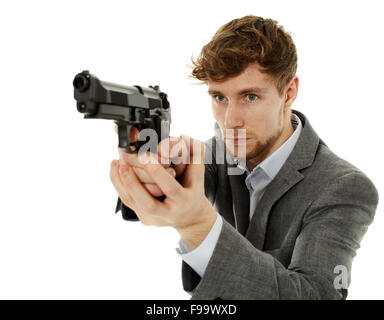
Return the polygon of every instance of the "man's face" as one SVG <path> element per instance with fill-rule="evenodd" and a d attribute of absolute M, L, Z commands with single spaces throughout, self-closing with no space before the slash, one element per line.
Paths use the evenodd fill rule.
<path fill-rule="evenodd" d="M 293 99 L 288 99 L 287 90 L 281 97 L 274 82 L 270 76 L 261 72 L 257 63 L 249 65 L 240 75 L 220 82 L 208 82 L 208 92 L 212 98 L 212 104 L 213 114 L 220 128 L 223 139 L 229 152 L 235 157 L 244 158 L 244 152 L 246 156 L 247 166 L 250 170 L 268 156 L 280 146 L 293 131 L 290 121 L 290 107 L 296 97 L 298 80 L 293 81 L 296 88 Z M 245 129 L 245 136 L 243 130 L 239 129 Z"/>

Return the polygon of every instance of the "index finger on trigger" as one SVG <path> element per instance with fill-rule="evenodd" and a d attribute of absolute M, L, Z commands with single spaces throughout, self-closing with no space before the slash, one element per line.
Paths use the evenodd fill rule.
<path fill-rule="evenodd" d="M 139 136 L 139 130 L 135 127 L 133 126 L 131 129 L 129 135 L 130 133 L 130 141 L 132 142 L 136 142 L 138 140 Z M 118 134 L 118 125 L 115 123 L 114 127 L 114 131 Z"/>

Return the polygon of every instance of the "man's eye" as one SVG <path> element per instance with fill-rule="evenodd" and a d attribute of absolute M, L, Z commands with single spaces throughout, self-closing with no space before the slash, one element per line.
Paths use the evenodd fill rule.
<path fill-rule="evenodd" d="M 254 94 L 249 94 L 247 95 L 246 96 L 246 100 L 249 102 L 253 102 L 257 100 L 258 98 L 258 96 Z"/>
<path fill-rule="evenodd" d="M 226 98 L 224 96 L 220 95 L 216 95 L 215 98 L 216 101 L 220 102 L 224 102 Z"/>

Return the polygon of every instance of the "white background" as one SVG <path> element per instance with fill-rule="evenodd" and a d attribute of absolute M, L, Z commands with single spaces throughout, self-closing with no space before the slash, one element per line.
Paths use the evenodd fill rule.
<path fill-rule="evenodd" d="M 112 121 L 84 120 L 75 107 L 72 83 L 74 75 L 86 68 L 103 80 L 129 85 L 144 85 L 159 84 L 161 89 L 168 93 L 173 112 L 172 135 L 186 134 L 204 140 L 213 134 L 213 119 L 205 86 L 195 86 L 188 78 L 190 57 L 197 54 L 221 25 L 235 18 L 250 14 L 273 18 L 281 23 L 292 34 L 298 48 L 300 88 L 294 107 L 305 114 L 319 135 L 333 151 L 364 171 L 374 182 L 381 196 L 384 185 L 382 144 L 384 121 L 383 88 L 383 42 L 382 1 L 164 1 L 2 1 L 0 5 L 0 72 L 1 112 L 0 137 L 1 141 L 0 178 L 0 299 L 188 299 L 181 282 L 181 261 L 175 250 L 179 237 L 171 228 L 144 227 L 139 223 L 127 223 L 114 213 L 116 193 L 109 179 L 110 162 L 117 157 L 117 140 Z M 375 220 L 362 242 L 353 265 L 349 299 L 383 299 L 383 207 L 380 203 Z"/>

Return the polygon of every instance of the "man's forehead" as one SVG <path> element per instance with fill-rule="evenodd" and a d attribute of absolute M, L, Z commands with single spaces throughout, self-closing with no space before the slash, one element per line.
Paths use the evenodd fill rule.
<path fill-rule="evenodd" d="M 269 91 L 274 88 L 274 82 L 262 82 L 250 79 L 249 81 L 234 81 L 212 82 L 208 83 L 208 93 L 212 94 L 223 93 L 228 93 L 239 94 L 239 95 L 247 93 L 265 93 Z"/>
<path fill-rule="evenodd" d="M 228 91 L 235 92 L 244 92 L 254 88 L 253 92 L 254 91 L 264 92 L 274 87 L 274 82 L 270 75 L 267 74 L 260 71 L 260 67 L 256 64 L 251 64 L 241 73 L 237 76 L 226 79 L 219 81 L 208 81 L 207 84 L 208 88 L 208 92 Z"/>

